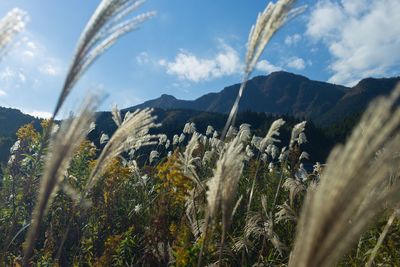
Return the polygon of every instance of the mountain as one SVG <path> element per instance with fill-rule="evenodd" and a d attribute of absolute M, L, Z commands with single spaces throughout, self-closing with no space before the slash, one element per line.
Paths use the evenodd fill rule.
<path fill-rule="evenodd" d="M 274 72 L 267 76 L 258 76 L 248 81 L 239 106 L 239 111 L 251 110 L 255 112 L 263 112 L 280 115 L 285 114 L 299 118 L 304 118 L 312 120 L 321 125 L 328 125 L 355 113 L 363 111 L 371 100 L 378 95 L 387 94 L 393 89 L 396 83 L 400 81 L 400 77 L 379 79 L 369 78 L 363 80 L 353 87 L 349 87 L 311 80 L 303 76 L 282 71 Z M 210 93 L 193 100 L 180 100 L 170 95 L 163 94 L 162 96 L 156 99 L 147 101 L 129 109 L 143 108 L 147 107 L 165 109 L 188 109 L 211 112 L 224 113 L 228 113 L 231 108 L 239 90 L 241 84 L 236 84 L 231 86 L 226 87 L 221 91 L 217 93 Z"/>
<path fill-rule="evenodd" d="M 324 161 L 332 146 L 339 142 L 343 142 L 359 119 L 360 115 L 366 108 L 369 102 L 378 95 L 389 94 L 396 84 L 400 81 L 400 77 L 376 79 L 372 78 L 363 79 L 353 87 L 349 87 L 311 80 L 299 75 L 281 71 L 272 73 L 267 76 L 259 76 L 249 80 L 241 101 L 236 125 L 243 123 L 250 123 L 256 135 L 262 136 L 268 130 L 270 123 L 278 117 L 283 117 L 288 122 L 281 138 L 289 138 L 291 126 L 303 119 L 311 120 L 307 129 L 310 143 L 306 149 L 310 154 L 313 160 Z M 185 123 L 189 121 L 196 123 L 198 131 L 205 132 L 207 126 L 212 125 L 217 129 L 221 130 L 226 122 L 227 114 L 230 110 L 239 90 L 240 84 L 236 84 L 228 87 L 217 93 L 210 93 L 193 100 L 180 100 L 165 94 L 156 99 L 122 110 L 122 113 L 146 107 L 155 108 L 154 112 L 162 126 L 154 131 L 154 133 L 165 133 L 171 138 L 173 134 L 181 133 Z M 16 138 L 15 134 L 18 128 L 25 124 L 33 123 L 36 129 L 40 129 L 40 120 L 15 109 L 0 107 L 0 162 L 5 162 L 8 158 L 9 150 Z M 97 127 L 90 135 L 90 139 L 98 144 L 101 133 L 112 134 L 116 128 L 109 112 L 99 112 L 97 118 Z"/>
<path fill-rule="evenodd" d="M 334 107 L 324 114 L 319 117 L 316 122 L 323 125 L 328 125 L 339 120 L 344 118 L 352 114 L 361 114 L 367 107 L 371 100 L 381 95 L 388 95 L 400 81 L 400 77 L 396 77 L 394 78 L 380 78 L 382 79 L 369 78 L 361 80 L 358 84 L 348 90 L 344 96 L 338 101 Z"/>

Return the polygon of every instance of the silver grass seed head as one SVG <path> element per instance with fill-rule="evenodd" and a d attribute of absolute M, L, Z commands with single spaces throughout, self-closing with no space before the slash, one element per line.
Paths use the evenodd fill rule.
<path fill-rule="evenodd" d="M 277 119 L 279 120 L 275 120 L 271 125 L 265 137 L 260 141 L 259 149 L 262 153 L 269 145 L 271 145 L 276 142 L 279 142 L 279 140 L 274 137 L 279 136 L 279 131 L 281 127 L 285 124 L 285 121 L 282 119 Z"/>
<path fill-rule="evenodd" d="M 262 153 L 261 155 L 261 159 L 264 163 L 268 161 L 268 155 L 266 153 Z"/>
<path fill-rule="evenodd" d="M 306 138 L 304 133 L 302 136 L 300 141 L 300 135 L 304 132 L 306 124 L 306 121 L 302 121 L 304 122 L 299 123 L 294 126 L 292 130 L 290 142 L 289 147 L 292 148 L 295 143 L 302 144 L 300 143 L 306 142 Z"/>
<path fill-rule="evenodd" d="M 235 138 L 227 144 L 226 148 L 222 152 L 216 164 L 213 177 L 207 182 L 208 189 L 206 193 L 209 213 L 212 219 L 215 217 L 216 211 L 221 206 L 224 218 L 223 222 L 225 226 L 230 223 L 226 220 L 230 218 L 233 207 L 233 200 L 236 194 L 239 179 L 243 169 L 244 160 L 243 145 L 238 138 Z"/>
<path fill-rule="evenodd" d="M 159 137 L 159 144 L 164 145 L 162 144 L 166 143 L 167 139 L 168 139 L 167 135 L 163 134 L 160 134 Z"/>
<path fill-rule="evenodd" d="M 102 133 L 101 137 L 100 138 L 100 143 L 101 145 L 106 143 L 107 141 L 108 143 L 109 137 L 107 134 Z"/>
<path fill-rule="evenodd" d="M 10 149 L 10 154 L 13 154 L 19 150 L 20 146 L 20 140 L 17 140 Z"/>
<path fill-rule="evenodd" d="M 17 35 L 25 30 L 26 24 L 28 20 L 28 16 L 26 12 L 18 8 L 14 8 L 7 13 L 0 21 L 0 61 L 4 55 L 5 55 L 15 39 Z"/>
<path fill-rule="evenodd" d="M 183 143 L 186 137 L 184 133 L 181 133 L 179 137 L 178 142 L 179 144 Z"/>
<path fill-rule="evenodd" d="M 214 130 L 213 126 L 209 125 L 208 124 L 206 131 L 206 136 L 208 136 L 213 134 Z"/>
<path fill-rule="evenodd" d="M 113 159 L 122 153 L 134 149 L 136 150 L 142 146 L 155 144 L 159 136 L 150 135 L 148 130 L 160 126 L 153 121 L 157 118 L 151 115 L 153 109 L 145 109 L 143 110 L 137 110 L 124 118 L 121 124 L 111 137 L 103 149 L 89 177 L 86 188 L 86 192 L 91 189 L 99 177 L 103 174 L 111 160 Z"/>
<path fill-rule="evenodd" d="M 165 149 L 168 149 L 170 145 L 170 143 L 171 143 L 169 139 L 167 139 L 165 143 Z"/>
<path fill-rule="evenodd" d="M 154 150 L 150 152 L 149 159 L 150 164 L 154 162 L 155 160 L 159 158 L 159 152 Z"/>
<path fill-rule="evenodd" d="M 155 15 L 155 12 L 148 12 L 132 18 L 126 18 L 140 6 L 143 1 L 133 0 L 102 0 L 93 14 L 82 33 L 79 39 L 77 47 L 65 81 L 54 112 L 53 116 L 56 116 L 65 100 L 71 92 L 73 87 L 94 61 L 117 41 L 121 36 L 138 28 L 138 26 Z"/>
<path fill-rule="evenodd" d="M 254 157 L 254 153 L 250 146 L 251 145 L 247 145 L 246 148 L 245 153 L 246 151 L 246 160 L 249 160 Z"/>
<path fill-rule="evenodd" d="M 282 162 L 286 161 L 288 157 L 289 153 L 289 150 L 288 152 L 287 147 L 283 147 L 281 150 L 281 152 L 278 158 L 279 161 Z"/>
<path fill-rule="evenodd" d="M 217 131 L 215 130 L 213 133 L 213 138 L 217 138 L 219 136 Z"/>
<path fill-rule="evenodd" d="M 231 138 L 236 136 L 238 132 L 238 131 L 235 127 L 231 126 L 230 126 L 226 135 L 226 138 Z"/>
<path fill-rule="evenodd" d="M 207 163 L 211 162 L 212 157 L 214 153 L 214 151 L 212 150 L 210 151 L 206 151 L 203 156 L 202 163 L 204 165 L 208 164 Z"/>
<path fill-rule="evenodd" d="M 179 142 L 179 137 L 176 133 L 173 137 L 173 145 L 177 145 Z"/>
<path fill-rule="evenodd" d="M 389 184 L 389 178 L 395 168 L 400 165 L 400 159 L 394 156 L 400 146 L 400 109 L 398 105 L 400 98 L 400 86 L 397 87 L 390 96 L 378 98 L 371 103 L 363 115 L 358 125 L 353 131 L 345 145 L 340 145 L 332 150 L 318 185 L 310 191 L 310 185 L 299 221 L 296 239 L 289 266 L 311 267 L 318 266 L 335 266 L 342 256 L 359 240 L 360 236 L 376 215 L 382 211 L 384 207 L 392 207 L 400 202 L 400 183 Z M 383 148 L 385 148 L 377 159 L 376 152 Z M 329 229 L 329 231 L 321 231 L 321 229 Z"/>
<path fill-rule="evenodd" d="M 208 140 L 207 136 L 202 136 L 201 138 L 201 142 L 205 147 L 207 144 Z"/>
<path fill-rule="evenodd" d="M 118 128 L 119 127 L 120 127 L 122 123 L 122 119 L 120 111 L 117 106 L 118 105 L 114 105 L 111 112 L 113 121 L 114 121 Z"/>
<path fill-rule="evenodd" d="M 262 139 L 262 138 L 255 135 L 253 135 L 251 142 L 252 145 L 259 150 L 260 150 L 260 146 Z"/>
<path fill-rule="evenodd" d="M 99 102 L 99 98 L 91 96 L 85 100 L 78 114 L 73 118 L 65 120 L 61 125 L 60 129 L 51 141 L 40 184 L 38 199 L 33 212 L 31 225 L 30 225 L 26 240 L 26 245 L 24 251 L 24 262 L 28 262 L 33 252 L 33 248 L 35 243 L 41 221 L 57 190 L 61 181 L 65 175 L 75 152 L 86 137 L 91 121 L 93 121 L 94 111 Z"/>
<path fill-rule="evenodd" d="M 245 143 L 248 142 L 251 136 L 251 128 L 250 130 L 251 125 L 249 124 L 243 124 L 241 125 L 240 125 L 238 134 L 240 141 Z"/>
<path fill-rule="evenodd" d="M 268 168 L 269 172 L 273 172 L 274 168 L 274 166 L 273 162 L 270 162 L 268 166 Z"/>
<path fill-rule="evenodd" d="M 302 8 L 290 9 L 295 1 L 293 0 L 278 0 L 275 4 L 269 3 L 263 12 L 259 14 L 255 24 L 251 29 L 249 36 L 247 47 L 246 62 L 245 72 L 249 74 L 252 72 L 258 60 L 265 48 L 271 38 L 280 27 L 291 18 L 305 10 L 305 6 L 301 7 Z"/>
<path fill-rule="evenodd" d="M 308 161 L 309 157 L 309 154 L 307 152 L 303 151 L 299 157 L 299 161 L 304 160 L 302 159 L 307 159 Z"/>

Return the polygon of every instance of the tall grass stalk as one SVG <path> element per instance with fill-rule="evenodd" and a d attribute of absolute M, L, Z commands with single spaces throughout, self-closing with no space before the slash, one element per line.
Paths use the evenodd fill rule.
<path fill-rule="evenodd" d="M 257 63 L 266 46 L 274 34 L 290 19 L 304 11 L 305 6 L 293 9 L 291 8 L 296 0 L 278 0 L 274 5 L 271 1 L 263 12 L 258 15 L 255 25 L 252 26 L 249 36 L 247 46 L 247 50 L 245 62 L 245 66 L 241 85 L 238 94 L 232 107 L 226 123 L 220 139 L 224 139 L 229 128 L 234 124 L 238 110 L 240 101 L 247 82 Z"/>
<path fill-rule="evenodd" d="M 94 112 L 99 100 L 93 97 L 89 97 L 85 101 L 76 117 L 64 121 L 50 144 L 50 150 L 47 157 L 42 178 L 41 179 L 38 199 L 32 215 L 32 221 L 26 238 L 23 262 L 23 266 L 28 266 L 39 231 L 41 221 L 45 214 L 47 209 L 51 203 L 53 197 L 66 171 L 75 152 L 88 133 L 91 122 L 94 120 Z"/>
<path fill-rule="evenodd" d="M 53 119 L 57 115 L 62 105 L 74 86 L 80 78 L 87 70 L 93 62 L 117 41 L 121 36 L 138 28 L 141 24 L 155 15 L 154 11 L 141 14 L 131 18 L 127 18 L 130 14 L 141 6 L 146 1 L 138 0 L 102 0 L 87 24 L 79 39 L 78 44 L 61 92 L 53 113 Z"/>
<path fill-rule="evenodd" d="M 325 266 L 334 266 L 340 258 L 358 239 L 363 231 L 371 221 L 382 209 L 383 205 L 389 206 L 398 203 L 400 186 L 399 182 L 391 184 L 390 174 L 400 166 L 400 159 L 397 154 L 400 146 L 400 108 L 398 104 L 400 100 L 400 86 L 398 86 L 389 97 L 380 97 L 372 103 L 364 114 L 360 122 L 345 145 L 339 145 L 332 151 L 328 159 L 326 168 L 316 189 L 308 192 L 298 224 L 295 244 L 288 266 L 304 267 Z"/>
<path fill-rule="evenodd" d="M 217 212 L 220 208 L 222 212 L 222 232 L 220 244 L 219 261 L 219 265 L 221 265 L 224 242 L 226 232 L 230 224 L 231 216 L 235 203 L 234 199 L 237 190 L 238 184 L 244 165 L 243 160 L 244 162 L 243 144 L 240 142 L 239 133 L 238 136 L 228 143 L 217 162 L 213 177 L 207 182 L 208 189 L 206 193 L 207 197 L 207 209 L 205 223 L 204 238 L 198 260 L 198 266 L 201 266 L 203 252 L 206 245 L 207 239 L 209 237 L 208 230 L 210 220 L 216 219 L 218 215 Z"/>
<path fill-rule="evenodd" d="M 373 249 L 366 265 L 364 266 L 368 267 L 371 267 L 378 252 L 378 251 L 382 244 L 388 232 L 394 221 L 399 215 L 399 211 L 400 210 L 396 209 L 395 210 L 391 215 L 388 220 L 381 234 L 380 235 L 378 240 Z"/>

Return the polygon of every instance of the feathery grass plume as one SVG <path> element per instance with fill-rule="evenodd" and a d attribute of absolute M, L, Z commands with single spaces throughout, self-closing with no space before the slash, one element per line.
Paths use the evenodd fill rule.
<path fill-rule="evenodd" d="M 179 153 L 179 164 L 183 171 L 183 174 L 194 181 L 195 182 L 201 187 L 203 188 L 203 185 L 197 173 L 196 168 L 196 164 L 200 166 L 201 158 L 199 157 L 193 157 L 193 153 L 199 146 L 199 141 L 200 135 L 196 132 L 194 132 L 191 139 L 186 147 L 184 152 L 183 153 Z"/>
<path fill-rule="evenodd" d="M 270 40 L 280 27 L 291 18 L 299 14 L 305 10 L 305 6 L 293 9 L 292 6 L 295 0 L 278 0 L 275 4 L 269 3 L 264 11 L 258 15 L 255 25 L 252 26 L 249 36 L 247 46 L 247 51 L 245 63 L 245 67 L 241 85 L 236 99 L 233 105 L 223 131 L 222 138 L 224 138 L 230 126 L 234 124 L 240 100 L 247 82 L 258 61 L 259 58 Z"/>
<path fill-rule="evenodd" d="M 260 148 L 259 148 L 261 152 L 265 152 L 263 151 L 270 145 L 277 142 L 280 142 L 280 140 L 276 139 L 275 136 L 279 136 L 279 131 L 281 127 L 285 124 L 285 121 L 282 119 L 277 119 L 279 120 L 275 120 L 271 125 L 268 132 L 265 137 L 261 140 L 260 144 Z"/>
<path fill-rule="evenodd" d="M 20 32 L 24 31 L 26 23 L 28 17 L 26 12 L 17 8 L 14 8 L 7 13 L 0 21 L 0 61 L 7 52 L 15 38 Z"/>
<path fill-rule="evenodd" d="M 121 36 L 138 28 L 142 23 L 155 15 L 155 12 L 147 12 L 136 16 L 132 18 L 126 18 L 145 2 L 141 0 L 102 0 L 87 24 L 81 35 L 70 67 L 60 95 L 53 114 L 53 118 L 57 115 L 63 103 L 78 80 L 95 60 L 118 40 Z"/>
<path fill-rule="evenodd" d="M 278 223 L 284 221 L 297 221 L 297 216 L 296 211 L 286 202 L 281 205 L 279 205 L 277 206 L 278 210 L 275 214 L 275 223 Z"/>
<path fill-rule="evenodd" d="M 400 158 L 396 155 L 400 148 L 400 86 L 397 87 L 390 96 L 379 98 L 371 103 L 361 120 L 344 146 L 338 146 L 331 152 L 318 186 L 313 190 L 308 191 L 298 225 L 296 241 L 288 266 L 310 267 L 317 266 L 334 266 L 341 257 L 359 237 L 362 232 L 371 221 L 375 215 L 381 211 L 384 203 L 387 208 L 400 200 L 400 183 L 395 183 L 391 185 L 389 177 L 393 168 L 398 167 L 400 163 Z"/>
<path fill-rule="evenodd" d="M 239 137 L 239 135 L 227 144 L 216 164 L 216 168 L 213 177 L 207 182 L 208 189 L 206 193 L 207 197 L 207 205 L 206 228 L 205 233 L 207 236 L 207 228 L 209 219 L 214 219 L 217 215 L 217 209 L 221 208 L 222 212 L 222 231 L 219 258 L 219 263 L 221 263 L 225 237 L 226 232 L 231 222 L 233 208 L 235 203 L 234 199 L 237 191 L 239 179 L 242 173 L 244 163 L 245 155 L 243 151 L 243 145 Z M 200 267 L 202 250 L 199 257 L 198 267 L 199 265 Z"/>
<path fill-rule="evenodd" d="M 159 158 L 159 154 L 160 155 L 158 151 L 154 150 L 150 152 L 149 159 L 150 164 L 152 164 L 155 160 Z"/>
<path fill-rule="evenodd" d="M 289 191 L 289 196 L 290 206 L 294 207 L 293 206 L 294 200 L 297 195 L 302 192 L 306 191 L 306 187 L 305 186 L 302 182 L 292 178 L 287 178 L 283 184 L 283 188 Z"/>
<path fill-rule="evenodd" d="M 227 213 L 233 196 L 236 191 L 237 183 L 242 172 L 244 159 L 243 146 L 238 137 L 229 142 L 225 149 L 221 154 L 216 164 L 216 168 L 213 176 L 207 183 L 208 188 L 207 193 L 207 197 L 208 209 L 210 218 L 216 217 L 216 212 L 219 207 L 223 207 Z"/>
<path fill-rule="evenodd" d="M 274 143 L 275 142 L 279 142 L 279 140 L 274 138 L 275 136 L 279 136 L 279 129 L 284 125 L 285 121 L 282 119 L 278 119 L 273 122 L 270 127 L 268 132 L 264 138 L 259 140 L 258 148 L 261 153 L 263 153 L 262 155 L 267 155 L 262 152 L 266 151 L 265 150 L 267 146 Z M 251 206 L 255 188 L 257 173 L 258 173 L 259 165 L 257 165 L 256 172 L 253 178 L 252 186 L 250 191 L 248 204 L 247 211 L 248 213 L 250 210 Z M 254 139 L 254 135 L 253 138 L 252 143 Z"/>
<path fill-rule="evenodd" d="M 206 136 L 212 135 L 215 130 L 214 130 L 213 126 L 209 125 L 208 124 L 206 131 Z"/>
<path fill-rule="evenodd" d="M 291 133 L 291 137 L 289 145 L 289 148 L 292 148 L 295 143 L 301 144 L 306 142 L 307 140 L 304 133 L 305 128 L 306 124 L 306 121 L 303 121 L 303 122 L 296 124 L 293 128 Z"/>
<path fill-rule="evenodd" d="M 119 127 L 109 140 L 103 149 L 89 177 L 86 189 L 86 193 L 91 189 L 99 177 L 103 174 L 111 160 L 118 156 L 123 152 L 138 148 L 145 145 L 155 144 L 159 136 L 150 135 L 149 132 L 150 128 L 156 127 L 160 126 L 154 122 L 157 117 L 151 116 L 152 109 L 146 109 L 142 110 L 137 110 L 132 113 L 126 113 L 124 119 Z"/>
<path fill-rule="evenodd" d="M 118 128 L 119 127 L 120 127 L 122 123 L 122 119 L 120 111 L 116 105 L 114 105 L 111 111 L 113 121 L 114 121 Z"/>
<path fill-rule="evenodd" d="M 45 165 L 43 174 L 40 185 L 38 200 L 35 206 L 32 216 L 32 220 L 26 240 L 26 244 L 24 252 L 23 266 L 28 266 L 32 255 L 36 239 L 42 219 L 45 215 L 47 207 L 51 204 L 52 196 L 56 192 L 60 182 L 66 172 L 74 153 L 85 138 L 89 130 L 89 127 L 94 118 L 94 111 L 98 104 L 99 99 L 94 97 L 88 97 L 85 101 L 76 117 L 64 121 L 53 139 L 51 139 L 50 148 Z"/>
<path fill-rule="evenodd" d="M 201 266 L 203 252 L 207 239 L 208 227 L 210 219 L 213 219 L 217 217 L 217 209 L 222 208 L 222 225 L 223 223 L 220 250 L 220 264 L 222 253 L 224 240 L 226 231 L 230 223 L 231 214 L 234 207 L 234 198 L 237 190 L 239 179 L 242 173 L 245 155 L 243 152 L 243 146 L 238 137 L 236 137 L 223 147 L 216 165 L 213 176 L 207 183 L 208 190 L 206 191 L 207 207 L 205 222 L 204 239 L 199 255 L 197 266 Z M 213 140 L 217 140 L 223 144 L 219 139 L 213 137 Z M 216 131 L 214 133 L 215 136 Z"/>

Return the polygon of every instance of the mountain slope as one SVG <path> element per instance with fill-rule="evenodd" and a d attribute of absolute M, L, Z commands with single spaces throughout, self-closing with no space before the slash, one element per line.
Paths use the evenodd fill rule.
<path fill-rule="evenodd" d="M 392 78 L 380 78 L 382 79 L 369 78 L 361 80 L 359 83 L 352 88 L 338 101 L 334 107 L 324 114 L 318 117 L 319 118 L 315 121 L 319 124 L 324 125 L 328 125 L 332 123 L 342 119 L 352 114 L 361 113 L 366 109 L 371 100 L 381 95 L 388 95 L 393 89 L 400 80 L 399 76 Z"/>
<path fill-rule="evenodd" d="M 274 72 L 267 76 L 259 76 L 249 80 L 240 103 L 239 111 L 250 110 L 256 112 L 263 112 L 280 115 L 285 114 L 301 118 L 311 119 L 319 124 L 333 123 L 349 115 L 363 111 L 371 100 L 378 95 L 389 93 L 394 87 L 396 83 L 400 81 L 399 77 L 384 79 L 377 79 L 369 78 L 362 80 L 359 84 L 352 88 L 318 81 L 314 81 L 302 76 L 282 71 Z M 144 102 L 143 104 L 132 107 L 131 109 L 148 107 L 165 109 L 166 110 L 180 108 L 211 112 L 228 113 L 231 108 L 239 90 L 240 84 L 236 84 L 231 86 L 226 87 L 221 91 L 217 93 L 210 93 L 193 100 L 181 100 L 169 95 L 163 95 L 159 98 Z"/>

